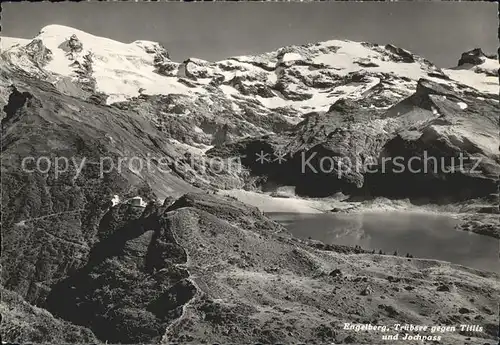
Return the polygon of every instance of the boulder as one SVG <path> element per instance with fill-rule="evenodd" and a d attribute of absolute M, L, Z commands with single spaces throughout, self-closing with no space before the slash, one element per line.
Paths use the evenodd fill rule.
<path fill-rule="evenodd" d="M 458 66 L 465 65 L 463 64 L 479 65 L 483 63 L 484 61 L 485 55 L 482 50 L 481 48 L 476 48 L 469 51 L 462 53 L 461 57 L 458 62 Z"/>
<path fill-rule="evenodd" d="M 414 63 L 415 59 L 412 53 L 402 48 L 398 47 L 395 46 L 391 44 L 386 44 L 385 49 L 389 51 L 395 55 L 396 56 L 403 62 L 408 63 Z"/>

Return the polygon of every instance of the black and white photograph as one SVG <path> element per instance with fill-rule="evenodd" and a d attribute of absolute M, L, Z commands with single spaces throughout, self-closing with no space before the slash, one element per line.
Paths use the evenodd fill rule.
<path fill-rule="evenodd" d="M 1 188 L 1 229 L 0 334 L 3 344 L 332 344 L 500 345 L 500 241 L 499 180 L 500 173 L 499 8 L 495 2 L 413 1 L 391 2 L 282 1 L 264 2 L 135 2 L 6 2 L 2 3 L 0 43 Z"/>

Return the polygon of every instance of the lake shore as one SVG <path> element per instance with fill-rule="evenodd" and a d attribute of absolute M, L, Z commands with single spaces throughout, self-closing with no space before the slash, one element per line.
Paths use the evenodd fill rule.
<path fill-rule="evenodd" d="M 465 212 L 462 210 L 471 210 L 470 205 L 464 206 L 459 204 L 439 205 L 430 204 L 424 205 L 412 205 L 409 200 L 393 200 L 385 198 L 376 198 L 371 200 L 359 201 L 345 201 L 333 198 L 311 199 L 306 199 L 295 196 L 279 197 L 272 196 L 270 193 L 261 193 L 242 190 L 235 189 L 231 190 L 221 190 L 216 194 L 230 196 L 242 202 L 258 208 L 262 213 L 294 213 L 305 214 L 342 213 L 355 214 L 399 211 L 400 212 L 437 214 L 450 216 L 457 219 L 458 223 L 456 227 L 459 230 L 472 232 L 481 235 L 500 239 L 500 217 L 496 214 L 480 213 L 471 211 Z"/>

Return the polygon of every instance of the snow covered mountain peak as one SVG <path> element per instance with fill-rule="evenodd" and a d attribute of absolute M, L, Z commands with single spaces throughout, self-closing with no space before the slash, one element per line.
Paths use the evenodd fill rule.
<path fill-rule="evenodd" d="M 82 73 L 86 74 L 85 79 L 93 79 L 94 91 L 101 92 L 109 96 L 110 102 L 121 100 L 138 95 L 140 89 L 151 89 L 151 93 L 186 92 L 186 87 L 158 75 L 154 70 L 155 61 L 169 61 L 169 54 L 159 43 L 141 40 L 130 43 L 124 43 L 90 34 L 80 30 L 60 25 L 48 25 L 42 29 L 39 34 L 30 42 L 36 41 L 40 47 L 51 52 L 51 56 L 43 66 L 30 59 L 26 59 L 26 48 L 30 43 L 26 44 L 26 40 L 7 38 L 2 45 L 3 56 L 10 63 L 16 67 L 37 75 L 50 74 L 53 80 L 57 81 L 67 76 L 78 83 Z M 87 70 L 82 72 L 80 66 L 86 64 Z M 88 80 L 82 82 L 88 84 Z"/>
<path fill-rule="evenodd" d="M 486 55 L 481 48 L 477 48 L 464 52 L 461 56 L 456 67 L 445 70 L 446 74 L 456 81 L 474 88 L 486 93 L 498 95 L 499 91 L 498 74 L 500 67 L 500 65 L 496 55 Z"/>
<path fill-rule="evenodd" d="M 333 40 L 305 45 L 284 47 L 276 51 L 252 56 L 239 56 L 216 62 L 210 62 L 194 58 L 178 63 L 171 61 L 168 52 L 159 43 L 145 40 L 125 43 L 93 35 L 71 27 L 56 24 L 45 26 L 33 40 L 2 38 L 1 48 L 5 60 L 18 68 L 56 81 L 65 77 L 84 85 L 84 88 L 109 95 L 108 104 L 145 94 L 159 94 L 208 95 L 207 85 L 215 86 L 226 95 L 253 96 L 264 106 L 273 108 L 291 106 L 296 109 L 325 110 L 340 96 L 357 98 L 382 81 L 390 81 L 387 85 L 391 92 L 407 94 L 415 89 L 417 80 L 421 78 L 444 75 L 441 70 L 428 61 L 405 50 L 392 45 L 382 46 L 345 40 Z M 341 82 L 345 78 L 357 73 L 363 74 L 364 85 Z M 473 86 L 482 88 L 490 92 L 491 86 L 484 82 L 474 82 Z M 463 72 L 453 71 L 450 76 L 464 82 Z M 484 65 L 490 70 L 494 63 L 488 61 Z"/>
<path fill-rule="evenodd" d="M 124 101 L 136 102 L 139 97 L 167 97 L 172 104 L 158 112 L 167 115 L 197 117 L 200 126 L 203 118 L 217 116 L 237 118 L 242 127 L 241 133 L 260 134 L 288 125 L 271 119 L 277 114 L 289 124 L 298 123 L 306 113 L 327 111 L 339 99 L 355 100 L 367 108 L 386 109 L 415 92 L 419 79 L 426 79 L 458 89 L 472 88 L 481 93 L 498 94 L 498 80 L 493 73 L 498 67 L 498 62 L 486 56 L 480 51 L 473 51 L 461 57 L 468 61 L 473 60 L 475 64 L 465 63 L 454 69 L 440 69 L 427 60 L 406 50 L 390 44 L 383 46 L 375 44 L 345 40 L 332 40 L 310 44 L 287 46 L 264 54 L 237 56 L 214 62 L 191 57 L 180 63 L 172 61 L 167 50 L 160 43 L 144 40 L 124 43 L 90 34 L 74 28 L 60 25 L 47 25 L 31 40 L 1 37 L 1 68 L 18 69 L 54 84 L 60 91 L 74 96 L 87 98 L 97 93 L 105 95 L 108 104 Z M 198 142 L 207 143 L 207 138 Z"/>
<path fill-rule="evenodd" d="M 102 53 L 109 52 L 115 49 L 117 54 L 123 53 L 140 54 L 140 50 L 134 48 L 137 47 L 146 52 L 152 54 L 161 48 L 165 49 L 157 42 L 143 40 L 139 40 L 129 43 L 124 43 L 103 37 L 93 35 L 81 30 L 66 26 L 56 24 L 52 24 L 42 28 L 39 33 L 35 38 L 39 38 L 47 45 L 55 48 L 55 45 L 60 45 L 67 41 L 71 36 L 75 36 L 90 49 L 94 50 L 97 53 Z"/>

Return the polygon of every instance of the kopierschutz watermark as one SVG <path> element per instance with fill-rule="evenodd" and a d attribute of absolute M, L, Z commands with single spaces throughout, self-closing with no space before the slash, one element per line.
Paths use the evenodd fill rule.
<path fill-rule="evenodd" d="M 353 172 L 368 174 L 381 173 L 399 174 L 406 173 L 418 174 L 425 173 L 442 174 L 465 173 L 480 173 L 479 166 L 483 158 L 467 156 L 460 152 L 458 157 L 440 157 L 430 156 L 427 151 L 424 151 L 422 156 L 413 156 L 407 157 L 401 156 L 376 158 L 369 156 L 363 158 L 359 157 L 352 159 L 349 157 L 327 156 L 317 157 L 317 151 L 311 154 L 301 153 L 300 158 L 300 169 L 301 173 L 326 174 L 336 173 L 339 177 Z"/>

